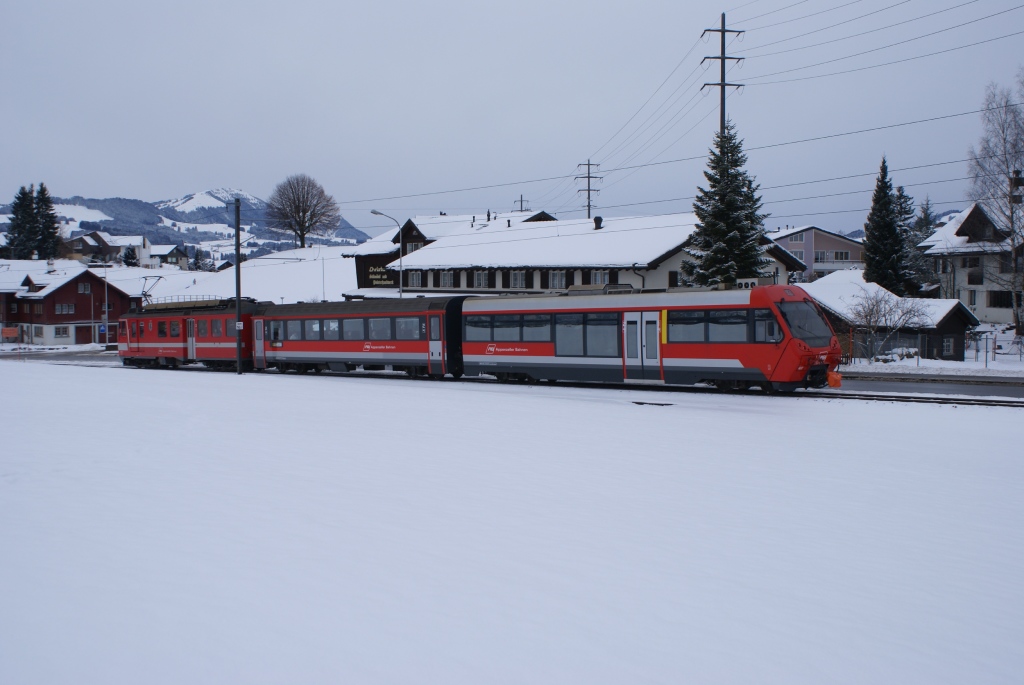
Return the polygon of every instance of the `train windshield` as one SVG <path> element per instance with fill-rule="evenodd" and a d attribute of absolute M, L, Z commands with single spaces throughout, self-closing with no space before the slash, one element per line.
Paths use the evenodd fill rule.
<path fill-rule="evenodd" d="M 807 301 L 793 302 L 779 302 L 777 305 L 792 334 L 812 347 L 826 347 L 830 344 L 833 332 L 817 307 Z"/>

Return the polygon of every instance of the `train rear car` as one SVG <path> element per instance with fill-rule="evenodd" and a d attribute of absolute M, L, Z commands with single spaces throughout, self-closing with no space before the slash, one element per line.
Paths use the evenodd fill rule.
<path fill-rule="evenodd" d="M 234 299 L 188 299 L 175 298 L 146 305 L 142 311 L 128 313 L 120 319 L 118 327 L 118 351 L 125 365 L 171 367 L 197 362 L 211 368 L 235 369 L 236 365 L 236 343 L 238 335 L 242 335 L 242 356 L 244 369 L 252 367 L 252 346 L 248 340 L 253 315 L 262 305 L 250 299 L 242 301 L 241 332 L 236 325 L 236 308 Z"/>
<path fill-rule="evenodd" d="M 411 298 L 350 302 L 279 305 L 254 320 L 255 367 L 302 372 L 313 371 L 396 370 L 405 372 L 412 376 L 427 375 L 438 377 L 448 374 L 458 377 L 462 373 L 459 331 L 462 297 L 450 298 Z"/>
<path fill-rule="evenodd" d="M 577 296 L 532 296 L 467 300 L 463 307 L 463 361 L 466 374 L 491 374 L 501 378 L 664 384 L 691 384 L 705 381 L 723 388 L 760 387 L 785 390 L 823 385 L 839 361 L 839 346 L 821 312 L 801 289 L 789 286 L 764 286 L 746 290 L 711 290 Z"/>

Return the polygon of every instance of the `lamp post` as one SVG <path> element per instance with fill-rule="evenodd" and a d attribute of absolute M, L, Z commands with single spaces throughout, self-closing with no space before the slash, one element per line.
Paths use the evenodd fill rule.
<path fill-rule="evenodd" d="M 404 241 L 404 236 L 401 224 L 394 218 L 375 209 L 371 210 L 371 214 L 385 217 L 395 222 L 399 230 L 400 245 L 399 288 L 399 298 L 403 298 L 403 271 Z"/>

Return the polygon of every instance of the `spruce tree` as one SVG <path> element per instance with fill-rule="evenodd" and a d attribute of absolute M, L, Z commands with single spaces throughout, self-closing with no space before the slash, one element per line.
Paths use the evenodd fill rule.
<path fill-rule="evenodd" d="M 760 214 L 761 198 L 756 194 L 759 187 L 744 169 L 746 157 L 732 121 L 726 123 L 725 131 L 716 134 L 704 175 L 708 183 L 708 189 L 699 187 L 693 208 L 698 220 L 696 229 L 683 250 L 694 261 L 684 260 L 680 267 L 687 285 L 712 286 L 722 283 L 733 283 L 739 278 L 755 278 L 763 275 L 763 267 L 771 261 L 763 257 L 766 247 L 761 244 L 765 215 Z"/>
<path fill-rule="evenodd" d="M 872 205 L 865 224 L 864 253 L 865 268 L 864 281 L 876 283 L 889 291 L 901 296 L 905 294 L 906 273 L 906 262 L 904 244 L 899 229 L 900 219 L 896 204 L 896 198 L 888 172 L 886 159 L 883 157 L 872 200 Z"/>
<path fill-rule="evenodd" d="M 12 206 L 10 224 L 7 235 L 8 245 L 11 251 L 13 259 L 31 259 L 34 252 L 37 248 L 38 236 L 36 228 L 34 185 L 26 189 L 23 185 L 16 194 Z"/>
<path fill-rule="evenodd" d="M 62 241 L 59 222 L 53 203 L 52 198 L 44 184 L 40 183 L 35 198 L 35 214 L 37 241 L 36 248 L 40 259 L 57 258 Z"/>
<path fill-rule="evenodd" d="M 128 246 L 125 251 L 122 257 L 122 262 L 125 267 L 139 267 L 139 260 L 134 246 Z"/>

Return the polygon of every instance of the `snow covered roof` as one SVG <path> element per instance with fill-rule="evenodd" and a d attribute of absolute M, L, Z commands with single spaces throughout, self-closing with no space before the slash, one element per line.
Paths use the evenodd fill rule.
<path fill-rule="evenodd" d="M 971 227 L 988 226 L 994 229 L 993 224 L 979 204 L 973 202 L 968 208 L 957 214 L 950 216 L 947 222 L 936 228 L 933 234 L 920 243 L 919 247 L 926 248 L 925 254 L 932 255 L 995 253 L 1007 250 L 1006 241 L 996 232 L 991 233 L 994 240 L 978 240 L 976 231 Z"/>
<path fill-rule="evenodd" d="M 168 255 L 175 250 L 181 250 L 180 246 L 171 244 L 173 245 L 151 245 L 150 250 L 150 254 L 155 257 Z"/>
<path fill-rule="evenodd" d="M 504 218 L 475 230 L 453 232 L 446 237 L 404 257 L 403 269 L 436 269 L 527 266 L 532 267 L 595 267 L 628 268 L 634 265 L 647 266 L 679 247 L 695 230 L 696 217 L 691 213 L 661 216 L 604 218 L 602 228 L 597 231 L 593 220 L 587 219 L 522 223 L 509 228 Z M 391 266 L 399 265 L 396 259 Z"/>
<path fill-rule="evenodd" d="M 822 306 L 848 321 L 854 319 L 852 310 L 861 298 L 877 293 L 882 293 L 889 298 L 902 299 L 878 284 L 864 281 L 862 269 L 839 270 L 809 283 L 802 283 L 800 287 Z M 932 328 L 937 327 L 951 312 L 960 307 L 973 321 L 972 325 L 977 325 L 979 320 L 956 299 L 916 299 L 926 310 L 927 327 Z"/>
<path fill-rule="evenodd" d="M 775 241 L 782 239 L 788 238 L 789 236 L 805 232 L 809 230 L 815 230 L 842 239 L 857 243 L 862 243 L 862 238 L 854 238 L 834 231 L 811 225 L 805 226 L 793 226 L 766 232 L 766 236 Z"/>
<path fill-rule="evenodd" d="M 541 214 L 541 212 L 526 211 L 522 212 L 491 213 L 489 221 L 486 212 L 476 215 L 451 215 L 417 216 L 407 220 L 403 227 L 411 223 L 430 241 L 461 235 L 474 235 L 482 231 L 499 231 L 513 229 L 525 222 L 532 224 L 545 222 L 540 221 L 530 222 L 529 220 Z M 380 254 L 387 254 L 398 250 L 397 240 L 399 228 L 397 226 L 363 243 L 350 248 L 345 252 L 345 256 L 356 256 Z"/>
<path fill-rule="evenodd" d="M 66 282 L 65 275 L 74 272 L 69 278 L 76 276 L 86 268 L 77 260 L 54 260 L 53 268 L 54 274 L 46 273 L 51 268 L 45 260 L 0 260 L 0 291 L 7 292 L 17 292 L 23 289 L 22 284 L 28 276 L 36 285 L 60 282 Z"/>

